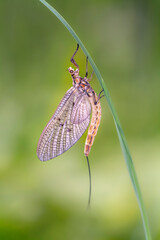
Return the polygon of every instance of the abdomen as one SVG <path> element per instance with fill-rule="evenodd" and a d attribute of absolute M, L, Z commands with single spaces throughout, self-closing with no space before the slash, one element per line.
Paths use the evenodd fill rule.
<path fill-rule="evenodd" d="M 88 134 L 86 139 L 84 152 L 85 156 L 88 156 L 89 154 L 94 141 L 94 139 L 97 133 L 99 125 L 100 125 L 101 115 L 101 107 L 100 102 L 99 100 L 97 104 L 94 103 L 94 99 L 92 98 L 90 98 L 90 100 L 92 107 L 92 117 L 90 125 L 88 130 Z M 97 96 L 95 96 L 96 98 L 97 101 Z"/>

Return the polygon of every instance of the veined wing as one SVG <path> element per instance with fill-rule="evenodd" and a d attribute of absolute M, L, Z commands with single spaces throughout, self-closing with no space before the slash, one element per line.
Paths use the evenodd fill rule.
<path fill-rule="evenodd" d="M 71 118 L 71 122 L 75 124 L 79 124 L 83 122 L 84 120 L 88 118 L 88 117 L 91 113 L 91 105 L 88 99 L 88 96 L 83 94 L 79 96 L 76 100 L 72 111 Z"/>
<path fill-rule="evenodd" d="M 66 151 L 75 143 L 78 141 L 78 140 L 83 134 L 87 128 L 89 124 L 90 120 L 90 111 L 88 115 L 85 115 L 85 119 L 83 119 L 83 114 L 79 115 L 79 117 L 82 116 L 82 119 L 75 123 L 71 119 L 73 108 L 75 112 L 75 116 L 77 116 L 75 106 L 77 99 L 80 99 L 83 104 L 79 106 L 78 111 L 82 112 L 81 111 L 80 108 L 84 109 L 85 107 L 85 102 L 86 104 L 86 108 L 88 108 L 89 104 L 84 94 L 79 92 L 78 90 L 73 87 L 67 91 L 67 92 L 61 101 L 55 113 L 52 117 L 42 133 L 38 143 L 37 152 L 38 158 L 42 161 L 46 161 L 50 159 L 54 158 Z"/>

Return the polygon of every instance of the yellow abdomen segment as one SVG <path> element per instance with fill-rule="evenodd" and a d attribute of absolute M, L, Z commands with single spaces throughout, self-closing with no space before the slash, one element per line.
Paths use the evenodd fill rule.
<path fill-rule="evenodd" d="M 96 106 L 92 98 L 90 100 L 92 107 L 92 117 L 89 129 L 88 130 L 88 134 L 86 139 L 84 152 L 85 156 L 88 156 L 90 152 L 92 145 L 94 141 L 95 135 L 97 134 L 98 128 L 100 124 L 101 116 L 101 108 L 100 102 L 99 100 Z M 97 96 L 96 97 L 97 99 Z"/>

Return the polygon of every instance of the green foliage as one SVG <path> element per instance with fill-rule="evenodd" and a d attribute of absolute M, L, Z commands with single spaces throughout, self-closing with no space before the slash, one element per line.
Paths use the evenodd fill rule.
<path fill-rule="evenodd" d="M 0 1 L 0 239 L 7 240 L 33 239 L 38 240 L 50 239 L 69 240 L 122 240 L 145 239 L 141 217 L 135 194 L 130 180 L 117 135 L 116 128 L 105 97 L 101 99 L 102 113 L 101 123 L 90 154 L 90 162 L 92 173 L 92 195 L 90 212 L 86 211 L 88 196 L 88 174 L 86 160 L 83 152 L 87 131 L 77 143 L 69 150 L 60 156 L 45 163 L 38 160 L 36 153 L 36 148 L 41 132 L 55 111 L 59 103 L 66 92 L 72 85 L 72 80 L 66 69 L 73 66 L 70 59 L 76 47 L 76 41 L 63 27 L 57 18 L 38 0 L 13 0 Z M 159 79 L 160 73 L 159 63 L 160 59 L 160 26 L 159 1 L 148 1 L 80 0 L 47 0 L 70 23 L 89 51 L 103 77 L 113 101 L 128 143 L 140 184 L 147 213 L 154 240 L 160 240 L 160 227 L 159 222 L 160 216 L 159 205 L 160 199 L 159 188 L 160 176 L 159 172 L 160 166 L 160 144 L 160 83 Z M 80 67 L 80 76 L 85 76 L 86 56 L 80 48 L 75 58 Z M 98 95 L 102 88 L 94 73 L 91 85 Z M 89 63 L 89 77 L 93 70 Z"/>

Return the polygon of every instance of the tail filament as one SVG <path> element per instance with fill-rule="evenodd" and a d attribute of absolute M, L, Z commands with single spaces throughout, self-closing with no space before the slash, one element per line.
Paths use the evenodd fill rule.
<path fill-rule="evenodd" d="M 90 208 L 91 196 L 91 173 L 89 160 L 87 155 L 86 157 L 88 166 L 89 178 L 89 193 L 88 204 L 88 208 Z"/>

